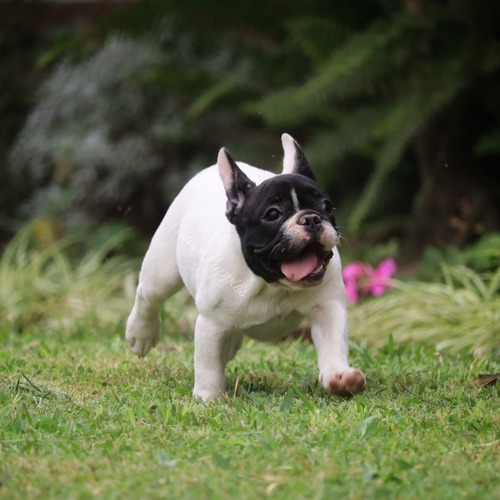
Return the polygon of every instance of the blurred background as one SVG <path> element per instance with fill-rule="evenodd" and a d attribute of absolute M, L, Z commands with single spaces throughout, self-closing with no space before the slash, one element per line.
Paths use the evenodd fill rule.
<path fill-rule="evenodd" d="M 344 264 L 360 260 L 366 270 L 395 258 L 398 268 L 392 291 L 376 299 L 363 296 L 367 283 L 358 283 L 361 303 L 351 308 L 352 331 L 364 340 L 382 343 L 392 334 L 397 341 L 409 339 L 478 352 L 500 352 L 500 8 L 500 2 L 467 0 L 269 0 L 261 3 L 217 0 L 79 2 L 58 0 L 53 2 L 3 1 L 0 10 L 0 333 L 36 331 L 58 335 L 99 335 L 107 328 L 120 336 L 133 300 L 139 265 L 151 237 L 176 193 L 194 173 L 214 163 L 220 146 L 228 147 L 235 158 L 279 173 L 282 160 L 281 133 L 291 133 L 301 145 L 322 186 L 337 206 L 336 219 L 343 238 L 341 252 Z M 195 312 L 182 294 L 164 307 L 164 326 L 189 334 Z"/>
<path fill-rule="evenodd" d="M 388 256 L 398 258 L 400 273 L 415 274 L 423 260 L 462 249 L 500 231 L 500 3 L 469 0 L 313 0 L 249 2 L 218 0 L 79 2 L 61 0 L 50 2 L 2 2 L 0 9 L 0 248 L 29 223 L 38 245 L 43 246 L 70 232 L 83 232 L 88 246 L 125 227 L 136 240 L 126 251 L 143 250 L 176 193 L 195 172 L 214 163 L 220 146 L 228 147 L 236 159 L 278 172 L 282 156 L 280 134 L 287 131 L 300 142 L 321 184 L 335 202 L 345 257 L 376 261 Z"/>

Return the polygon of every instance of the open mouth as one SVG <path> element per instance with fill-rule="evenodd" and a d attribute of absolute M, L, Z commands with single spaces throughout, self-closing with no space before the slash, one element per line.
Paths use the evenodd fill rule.
<path fill-rule="evenodd" d="M 281 271 L 286 278 L 292 282 L 297 282 L 303 280 L 318 280 L 322 278 L 326 270 L 327 265 L 333 254 L 331 250 L 326 251 L 320 243 L 314 243 L 307 246 L 297 255 L 290 259 L 285 260 L 281 264 Z"/>

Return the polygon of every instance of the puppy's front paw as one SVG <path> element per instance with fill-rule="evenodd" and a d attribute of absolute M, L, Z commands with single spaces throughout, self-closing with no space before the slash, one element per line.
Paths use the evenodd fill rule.
<path fill-rule="evenodd" d="M 131 347 L 133 353 L 140 357 L 144 357 L 157 343 L 160 337 L 159 333 L 152 337 L 141 337 L 132 335 L 127 332 L 126 339 L 129 343 Z"/>
<path fill-rule="evenodd" d="M 143 314 L 137 314 L 136 307 L 135 305 L 127 321 L 125 335 L 126 339 L 130 345 L 133 353 L 140 357 L 144 357 L 158 342 L 160 338 L 160 320 L 159 315 L 151 315 L 147 316 Z"/>
<path fill-rule="evenodd" d="M 352 397 L 353 395 L 363 391 L 366 386 L 366 377 L 360 370 L 352 368 L 348 368 L 344 370 L 324 370 L 320 373 L 319 380 L 328 392 L 335 395 L 343 397 Z"/>
<path fill-rule="evenodd" d="M 128 320 L 125 335 L 126 339 L 130 345 L 133 353 L 140 357 L 144 357 L 158 342 L 160 337 L 160 327 L 159 320 L 149 324 L 139 321 L 131 315 Z"/>

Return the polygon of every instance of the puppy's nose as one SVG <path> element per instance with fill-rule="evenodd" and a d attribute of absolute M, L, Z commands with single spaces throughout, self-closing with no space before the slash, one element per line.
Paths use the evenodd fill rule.
<path fill-rule="evenodd" d="M 298 224 L 304 226 L 309 229 L 314 229 L 318 228 L 321 224 L 322 220 L 320 216 L 316 214 L 308 214 L 301 216 L 298 221 Z"/>

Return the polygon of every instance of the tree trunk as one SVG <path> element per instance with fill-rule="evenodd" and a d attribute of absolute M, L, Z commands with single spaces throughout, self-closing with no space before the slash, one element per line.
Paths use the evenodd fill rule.
<path fill-rule="evenodd" d="M 422 188 L 418 199 L 414 221 L 409 230 L 409 240 L 413 248 L 420 252 L 428 244 L 438 245 L 449 244 L 460 248 L 480 237 L 485 233 L 500 229 L 500 189 L 500 178 L 498 170 L 474 157 L 471 152 L 478 133 L 479 119 L 470 120 L 474 113 L 468 113 L 458 104 L 454 104 L 439 115 L 434 121 L 415 141 L 414 150 L 419 164 Z"/>

